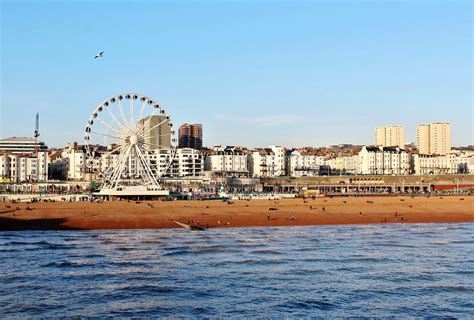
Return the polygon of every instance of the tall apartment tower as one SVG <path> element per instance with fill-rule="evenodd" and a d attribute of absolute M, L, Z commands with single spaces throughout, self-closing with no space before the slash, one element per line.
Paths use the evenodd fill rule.
<path fill-rule="evenodd" d="M 380 128 L 375 128 L 375 145 L 384 147 L 397 146 L 404 149 L 404 143 L 405 139 L 404 132 L 405 134 L 404 126 L 398 125 L 393 125 Z"/>
<path fill-rule="evenodd" d="M 416 133 L 416 142 L 418 150 L 420 154 L 430 154 L 430 125 L 428 124 L 422 124 L 417 126 Z"/>
<path fill-rule="evenodd" d="M 145 131 L 150 131 L 150 134 L 145 138 L 145 142 L 150 149 L 154 149 L 171 148 L 171 141 L 172 137 L 171 133 L 172 129 L 170 125 L 169 119 L 165 116 L 159 115 L 152 115 L 154 116 L 149 116 L 138 121 L 140 126 L 143 126 Z"/>
<path fill-rule="evenodd" d="M 181 125 L 179 129 L 179 148 L 191 148 L 198 149 L 202 148 L 202 124 L 190 124 L 186 123 Z"/>
<path fill-rule="evenodd" d="M 375 137 L 374 144 L 378 146 L 386 146 L 386 128 L 384 127 L 382 128 L 376 128 L 375 131 Z"/>
<path fill-rule="evenodd" d="M 451 150 L 451 127 L 450 123 L 440 122 L 437 122 L 429 124 L 422 124 L 417 126 L 417 145 L 420 154 L 436 154 L 443 155 L 449 153 Z"/>

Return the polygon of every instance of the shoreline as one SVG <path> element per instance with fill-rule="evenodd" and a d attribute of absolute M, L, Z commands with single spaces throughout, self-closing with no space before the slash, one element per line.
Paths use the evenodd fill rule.
<path fill-rule="evenodd" d="M 413 197 L 407 196 L 377 197 L 366 196 L 352 197 L 328 197 L 312 199 L 251 200 L 209 201 L 114 201 L 100 203 L 92 202 L 62 202 L 4 203 L 0 204 L 0 231 L 25 230 L 95 230 L 181 228 L 172 220 L 208 228 L 298 226 L 325 225 L 381 224 L 390 223 L 443 223 L 474 222 L 474 196 L 465 196 L 449 196 Z"/>

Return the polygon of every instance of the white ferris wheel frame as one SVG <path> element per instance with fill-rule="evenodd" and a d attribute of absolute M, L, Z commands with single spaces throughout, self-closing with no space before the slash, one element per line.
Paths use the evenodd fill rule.
<path fill-rule="evenodd" d="M 154 100 L 144 95 L 137 93 L 122 93 L 102 101 L 94 110 L 91 114 L 86 126 L 84 139 L 87 151 L 87 163 L 91 165 L 91 171 L 99 172 L 103 174 L 104 180 L 104 187 L 108 189 L 117 189 L 123 180 L 122 176 L 127 166 L 131 163 L 132 159 L 136 162 L 137 167 L 136 171 L 140 174 L 144 185 L 149 185 L 153 187 L 160 188 L 159 180 L 167 173 L 171 166 L 176 153 L 177 145 L 174 128 L 170 118 L 163 107 Z M 158 170 L 159 174 L 155 175 L 150 164 L 147 160 L 146 155 L 152 152 L 151 147 L 163 148 L 163 146 L 149 143 L 153 130 L 167 122 L 170 130 L 170 134 L 158 135 L 154 137 L 170 135 L 171 137 L 170 142 L 171 146 L 164 148 L 170 150 L 169 161 L 162 170 Z M 118 152 L 118 159 L 114 166 L 107 168 L 103 173 L 93 167 L 93 147 L 90 143 L 91 135 L 114 138 L 118 141 L 115 148 L 102 155 L 109 157 L 114 153 Z M 150 117 L 156 115 L 164 116 L 165 120 L 161 121 L 149 129 L 139 125 L 139 121 L 144 117 Z M 112 131 L 107 133 L 94 131 L 94 123 L 96 120 Z M 135 114 L 134 105 L 137 101 L 141 103 L 138 119 L 134 119 Z M 111 123 L 105 121 L 100 118 L 101 112 L 107 112 L 110 117 Z M 129 113 L 125 113 L 122 104 L 123 101 L 129 101 L 130 108 Z M 145 108 L 153 108 L 153 112 L 144 115 Z M 160 164 L 155 161 L 157 167 Z M 140 166 L 141 172 L 138 169 Z"/>

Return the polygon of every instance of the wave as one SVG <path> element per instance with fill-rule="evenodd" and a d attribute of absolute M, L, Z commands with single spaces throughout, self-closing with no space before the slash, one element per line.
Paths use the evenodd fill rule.
<path fill-rule="evenodd" d="M 261 254 L 266 255 L 264 254 L 277 255 L 281 255 L 285 253 L 279 251 L 273 250 L 266 249 L 268 250 L 263 249 L 265 250 L 255 250 L 248 252 L 251 254 L 257 254 L 257 255 Z"/>
<path fill-rule="evenodd" d="M 305 310 L 312 309 L 324 310 L 325 311 L 329 310 L 335 307 L 335 305 L 334 304 L 330 302 L 325 300 L 307 299 L 303 299 L 299 300 L 291 300 L 277 305 L 278 308 L 289 309 Z"/>

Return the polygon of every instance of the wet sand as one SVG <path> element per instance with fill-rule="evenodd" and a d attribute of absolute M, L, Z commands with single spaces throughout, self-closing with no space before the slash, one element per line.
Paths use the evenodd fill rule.
<path fill-rule="evenodd" d="M 213 228 L 218 227 L 279 226 L 304 225 L 374 224 L 383 223 L 421 223 L 474 222 L 474 196 L 460 196 L 400 197 L 342 197 L 307 199 L 257 200 L 233 200 L 229 202 L 217 201 L 117 201 L 100 203 L 80 202 L 40 202 L 28 204 L 24 203 L 13 204 L 9 203 L 0 203 L 0 230 L 23 230 L 46 229 L 52 230 L 67 229 L 73 230 L 110 229 L 134 229 L 179 228 L 172 220 Z"/>

